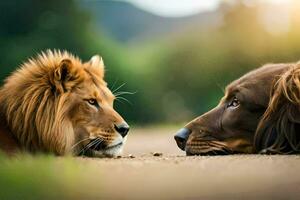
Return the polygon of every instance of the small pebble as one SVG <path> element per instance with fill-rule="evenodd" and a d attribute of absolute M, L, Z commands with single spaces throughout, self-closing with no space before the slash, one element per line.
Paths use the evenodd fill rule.
<path fill-rule="evenodd" d="M 128 157 L 131 158 L 135 158 L 135 156 L 131 154 L 129 154 Z"/>
<path fill-rule="evenodd" d="M 154 155 L 152 156 L 155 156 L 159 157 L 163 155 L 162 153 L 156 152 L 152 154 Z"/>

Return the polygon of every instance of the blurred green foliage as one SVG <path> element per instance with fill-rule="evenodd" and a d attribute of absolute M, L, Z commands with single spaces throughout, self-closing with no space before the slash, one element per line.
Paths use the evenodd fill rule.
<path fill-rule="evenodd" d="M 29 0 L 23 1 L 12 0 L 0 2 L 0 52 L 1 80 L 5 77 L 27 58 L 45 49 L 66 49 L 86 60 L 96 53 L 102 55 L 107 67 L 107 80 L 110 87 L 117 88 L 123 83 L 127 84 L 119 89 L 137 93 L 133 95 L 124 96 L 132 103 L 116 102 L 117 109 L 128 121 L 141 124 L 170 122 L 174 123 L 188 121 L 217 104 L 218 100 L 223 94 L 223 89 L 228 83 L 249 70 L 270 62 L 292 62 L 300 59 L 300 37 L 299 18 L 297 11 L 299 4 L 296 0 L 290 12 L 290 21 L 289 30 L 280 34 L 272 34 L 265 29 L 258 17 L 260 10 L 260 5 L 253 5 L 249 6 L 240 1 L 234 4 L 223 3 L 218 10 L 223 16 L 221 26 L 207 29 L 195 27 L 172 34 L 141 41 L 130 44 L 119 43 L 109 36 L 104 34 L 92 26 L 93 18 L 77 4 L 78 2 L 70 0 L 57 0 L 47 1 Z"/>
<path fill-rule="evenodd" d="M 5 199 L 16 200 L 39 200 L 68 199 L 72 200 L 79 199 L 97 199 L 101 193 L 102 184 L 104 184 L 99 177 L 101 177 L 101 172 L 98 168 L 79 159 L 68 157 L 59 158 L 48 155 L 37 155 L 33 156 L 20 154 L 14 158 L 10 158 L 0 155 L 0 199 L 7 200 Z"/>
<path fill-rule="evenodd" d="M 299 60 L 300 56 L 300 30 L 299 26 L 300 18 L 297 10 L 300 6 L 298 1 L 293 2 L 289 15 L 290 17 L 289 30 L 279 34 L 275 34 L 267 31 L 261 21 L 259 15 L 263 11 L 260 4 L 248 6 L 241 1 L 234 1 L 238 3 L 230 5 L 225 2 L 221 5 L 220 10 L 223 16 L 223 22 L 219 27 L 205 30 L 206 29 L 194 27 L 169 36 L 165 38 L 159 38 L 156 42 L 150 41 L 139 46 L 135 49 L 134 57 L 138 57 L 139 62 L 137 65 L 144 66 L 135 72 L 135 77 L 141 80 L 137 83 L 146 83 L 141 85 L 136 85 L 132 84 L 132 88 L 139 87 L 138 90 L 142 92 L 143 102 L 147 106 L 145 112 L 149 109 L 150 112 L 146 114 L 147 120 L 152 121 L 167 120 L 173 122 L 188 121 L 206 111 L 216 105 L 223 94 L 224 89 L 228 83 L 250 70 L 261 66 L 266 63 L 289 62 L 295 62 Z M 274 23 L 271 19 L 270 23 Z"/>

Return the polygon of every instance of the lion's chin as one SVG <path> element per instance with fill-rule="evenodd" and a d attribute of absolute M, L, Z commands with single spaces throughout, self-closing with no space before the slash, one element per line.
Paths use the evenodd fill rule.
<path fill-rule="evenodd" d="M 104 149 L 98 150 L 90 150 L 87 154 L 87 156 L 94 157 L 103 158 L 107 157 L 108 158 L 116 157 L 121 155 L 123 151 L 123 148 L 124 144 L 122 143 L 117 143 L 119 144 L 109 146 Z"/>
<path fill-rule="evenodd" d="M 107 158 L 116 157 L 122 155 L 124 145 L 125 145 L 127 137 L 121 138 L 122 137 L 115 139 L 114 141 L 108 144 L 106 143 L 96 143 L 93 141 L 89 142 L 86 146 L 85 145 L 78 155 L 79 156 L 95 157 L 102 158 L 109 157 Z"/>

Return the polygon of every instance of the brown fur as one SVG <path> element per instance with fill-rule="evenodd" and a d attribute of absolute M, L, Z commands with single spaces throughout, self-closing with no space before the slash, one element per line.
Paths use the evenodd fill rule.
<path fill-rule="evenodd" d="M 267 153 L 281 153 L 279 154 L 300 153 L 300 106 L 300 64 L 295 64 L 291 69 L 284 73 L 274 85 L 271 94 L 271 98 L 268 107 L 261 120 L 259 124 L 256 132 L 254 141 L 255 147 L 256 152 Z"/>
<path fill-rule="evenodd" d="M 291 64 L 269 64 L 250 72 L 228 85 L 224 96 L 216 107 L 208 112 L 196 118 L 179 131 L 175 138 L 178 145 L 181 149 L 186 151 L 187 155 L 212 155 L 242 153 L 254 153 L 259 152 L 264 153 L 266 148 L 275 153 L 292 153 L 299 152 L 300 148 L 300 137 L 296 133 L 300 131 L 299 123 L 300 87 L 300 69 L 299 65 Z M 273 87 L 273 93 L 270 92 Z"/>
<path fill-rule="evenodd" d="M 94 137 L 102 137 L 103 143 L 109 144 L 111 140 L 119 135 L 114 129 L 114 124 L 125 121 L 112 108 L 114 97 L 108 88 L 104 80 L 104 66 L 100 57 L 96 56 L 88 62 L 82 63 L 80 59 L 67 52 L 55 51 L 48 50 L 46 53 L 42 53 L 35 58 L 26 62 L 10 76 L 6 80 L 4 85 L 0 91 L 0 112 L 4 119 L 4 123 L 1 127 L 0 135 L 13 139 L 19 148 L 33 152 L 48 152 L 60 155 L 68 154 L 69 153 L 74 154 L 81 149 L 88 143 L 88 139 Z M 103 105 L 98 111 L 94 107 L 87 104 L 87 100 L 91 98 L 95 99 Z M 85 139 L 85 141 L 79 141 Z"/>

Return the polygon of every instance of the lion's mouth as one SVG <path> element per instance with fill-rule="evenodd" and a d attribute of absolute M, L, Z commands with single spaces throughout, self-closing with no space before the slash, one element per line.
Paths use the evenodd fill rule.
<path fill-rule="evenodd" d="M 82 155 L 90 157 L 113 157 L 119 154 L 122 150 L 122 149 L 124 143 L 122 141 L 117 143 L 118 144 L 109 145 L 104 141 L 98 138 L 97 139 L 91 140 L 88 144 L 83 147 L 84 151 L 83 151 L 78 155 Z"/>
<path fill-rule="evenodd" d="M 114 145 L 108 146 L 103 150 L 111 150 L 116 148 L 120 148 L 123 144 L 123 142 L 119 142 L 119 143 Z"/>

